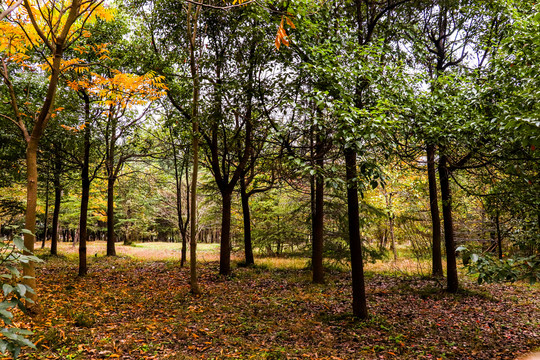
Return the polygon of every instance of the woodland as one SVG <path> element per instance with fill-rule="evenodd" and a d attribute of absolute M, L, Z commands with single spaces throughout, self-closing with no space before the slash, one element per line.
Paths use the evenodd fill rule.
<path fill-rule="evenodd" d="M 1 0 L 0 7 L 0 276 L 2 280 L 0 355 L 10 359 L 513 359 L 540 350 L 540 15 L 540 5 L 531 0 L 280 0 Z"/>

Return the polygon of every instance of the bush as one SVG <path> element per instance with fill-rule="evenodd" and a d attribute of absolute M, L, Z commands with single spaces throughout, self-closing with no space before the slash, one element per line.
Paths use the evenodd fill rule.
<path fill-rule="evenodd" d="M 22 264 L 27 263 L 31 261 L 40 262 L 41 260 L 31 255 L 24 254 L 25 248 L 22 236 L 18 235 L 11 240 L 0 238 L 0 276 L 2 279 L 2 298 L 0 304 L 0 319 L 3 325 L 0 331 L 0 353 L 5 354 L 9 352 L 14 358 L 18 357 L 22 347 L 30 347 L 35 349 L 35 345 L 25 337 L 32 334 L 30 331 L 18 328 L 13 325 L 13 310 L 17 308 L 24 312 L 26 309 L 24 302 L 32 303 L 32 300 L 26 297 L 27 294 L 34 293 L 34 290 L 25 284 L 19 282 L 24 278 L 18 268 Z M 23 230 L 24 233 L 29 233 L 27 230 Z"/>
<path fill-rule="evenodd" d="M 474 274 L 478 274 L 478 283 L 505 282 L 514 282 L 520 280 L 527 281 L 532 284 L 540 281 L 540 256 L 536 255 L 525 257 L 518 257 L 503 259 L 499 259 L 489 255 L 481 255 L 473 253 L 469 253 L 465 247 L 457 248 L 462 251 L 463 255 L 469 261 L 464 261 L 468 268 L 469 273 Z"/>

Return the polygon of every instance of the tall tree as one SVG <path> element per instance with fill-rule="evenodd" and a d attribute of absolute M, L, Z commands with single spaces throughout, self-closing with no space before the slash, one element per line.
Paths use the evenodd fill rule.
<path fill-rule="evenodd" d="M 213 57 L 210 67 L 216 84 L 212 87 L 213 101 L 210 105 L 210 113 L 208 119 L 208 130 L 202 131 L 208 149 L 207 154 L 208 163 L 222 197 L 222 209 L 220 259 L 220 274 L 229 275 L 231 271 L 230 259 L 231 255 L 231 217 L 232 195 L 237 184 L 248 163 L 252 150 L 252 141 L 254 124 L 253 113 L 254 91 L 254 78 L 258 59 L 256 53 L 260 36 L 255 32 L 244 34 L 238 32 L 241 22 L 247 20 L 242 17 L 243 8 L 229 13 L 211 12 L 207 20 L 212 31 L 209 32 L 209 48 Z M 245 56 L 227 53 L 232 50 L 230 44 L 239 38 L 243 41 L 247 50 Z M 245 103 L 242 98 L 232 94 L 229 89 L 238 80 L 243 81 L 245 85 L 240 91 L 245 97 Z M 234 83 L 230 77 L 232 75 L 238 77 Z M 239 69 L 238 73 L 234 74 L 235 69 Z M 248 30 L 247 26 L 243 28 Z"/>
<path fill-rule="evenodd" d="M 349 237 L 351 252 L 352 282 L 353 294 L 353 314 L 363 319 L 368 317 L 365 293 L 363 266 L 362 245 L 359 228 L 358 184 L 357 179 L 357 147 L 346 143 L 343 150 L 346 168 L 347 196 L 349 227 Z M 355 19 L 354 23 L 356 30 L 356 41 L 358 46 L 367 47 L 374 39 L 376 27 L 393 10 L 407 1 L 392 0 L 382 4 L 372 1 L 355 0 L 353 14 Z M 368 102 L 366 92 L 371 84 L 365 75 L 360 75 L 356 80 L 356 84 L 353 99 L 354 106 L 358 109 L 364 109 Z"/>
<path fill-rule="evenodd" d="M 440 180 L 444 226 L 444 233 L 447 262 L 448 291 L 455 292 L 458 288 L 458 284 L 455 254 L 455 241 L 452 226 L 453 227 L 450 180 L 453 170 L 463 166 L 478 150 L 474 145 L 468 147 L 464 154 L 455 156 L 450 152 L 453 147 L 447 145 L 455 143 L 460 136 L 440 124 L 444 122 L 453 121 L 454 127 L 466 127 L 467 121 L 459 122 L 460 114 L 454 120 L 447 115 L 456 116 L 455 111 L 447 111 L 448 107 L 455 106 L 452 99 L 457 99 L 456 95 L 444 89 L 449 80 L 446 75 L 463 72 L 462 68 L 471 67 L 481 68 L 488 59 L 492 56 L 500 35 L 501 17 L 497 13 L 496 5 L 466 4 L 457 0 L 443 0 L 422 4 L 418 13 L 421 32 L 412 40 L 419 62 L 424 66 L 429 77 L 431 104 L 428 117 L 420 125 L 426 153 L 433 241 L 432 240 L 433 276 L 442 276 L 442 268 L 440 244 L 440 222 L 435 171 L 437 166 Z M 472 61 L 468 56 L 469 50 L 474 50 L 477 56 L 474 64 L 466 64 Z M 478 136 L 479 143 L 484 143 L 482 136 Z M 437 150 L 439 154 L 438 164 L 436 160 Z M 442 102 L 437 102 L 436 99 L 446 99 Z M 465 93 L 468 86 L 464 86 Z"/>
<path fill-rule="evenodd" d="M 193 159 L 191 189 L 191 211 L 190 215 L 191 219 L 190 230 L 190 286 L 192 294 L 200 294 L 201 292 L 198 283 L 196 263 L 197 264 L 196 250 L 197 242 L 197 199 L 199 144 L 199 138 L 200 134 L 199 127 L 199 108 L 200 86 L 200 77 L 196 55 L 198 32 L 198 23 L 201 10 L 201 6 L 194 7 L 190 2 L 186 10 L 187 21 L 187 29 L 188 47 L 190 70 L 193 87 L 190 118 L 192 125 L 192 147 Z"/>
<path fill-rule="evenodd" d="M 87 24 L 97 17 L 110 18 L 110 14 L 106 12 L 102 6 L 103 0 L 82 1 L 78 0 L 53 2 L 24 0 L 24 9 L 20 7 L 6 16 L 7 24 L 2 24 L 3 29 L 8 31 L 7 36 L 17 40 L 2 46 L 2 77 L 9 90 L 12 109 L 12 115 L 10 119 L 20 130 L 27 144 L 26 153 L 27 183 L 27 205 L 25 219 L 25 227 L 28 232 L 24 236 L 25 247 L 31 252 L 34 250 L 36 223 L 37 185 L 37 154 L 39 142 L 51 117 L 62 66 L 62 61 L 64 53 L 83 33 Z M 50 57 L 47 58 L 45 68 L 49 73 L 46 96 L 37 114 L 31 117 L 32 122 L 26 122 L 20 111 L 18 92 L 11 81 L 7 63 L 14 60 L 13 56 L 25 52 L 29 48 L 40 45 L 44 46 Z M 36 286 L 34 262 L 23 265 L 23 271 L 26 284 L 33 288 Z M 34 293 L 29 296 L 33 302 L 38 298 Z"/>

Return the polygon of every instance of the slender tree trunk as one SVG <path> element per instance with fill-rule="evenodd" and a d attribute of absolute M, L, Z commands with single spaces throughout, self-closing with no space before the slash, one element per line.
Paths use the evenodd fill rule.
<path fill-rule="evenodd" d="M 193 84 L 192 109 L 192 114 L 191 118 L 192 124 L 192 143 L 193 159 L 191 202 L 190 229 L 190 284 L 191 292 L 196 295 L 201 293 L 198 283 L 197 276 L 196 258 L 197 232 L 197 194 L 199 143 L 199 138 L 200 134 L 199 129 L 198 111 L 199 91 L 199 78 L 197 66 L 197 61 L 195 57 L 195 51 L 197 31 L 197 22 L 201 6 L 197 6 L 193 14 L 193 4 L 189 3 L 187 10 L 187 34 L 189 42 L 190 68 Z"/>
<path fill-rule="evenodd" d="M 90 112 L 90 106 L 88 96 L 84 95 L 83 94 L 85 102 L 85 115 L 84 144 L 83 165 L 81 173 L 81 181 L 82 189 L 80 211 L 80 220 L 79 225 L 80 231 L 79 238 L 79 276 L 83 276 L 87 274 L 87 249 L 88 233 L 87 229 L 88 209 L 90 189 L 89 166 L 91 129 L 89 120 Z"/>
<path fill-rule="evenodd" d="M 181 256 L 180 267 L 184 267 L 185 264 L 187 260 L 186 255 L 187 257 L 187 229 L 181 231 L 181 240 L 182 244 L 181 251 Z"/>
<path fill-rule="evenodd" d="M 243 174 L 240 179 L 241 195 L 241 199 L 243 215 L 244 238 L 245 260 L 245 265 L 249 266 L 254 264 L 254 259 L 252 245 L 251 225 L 251 221 L 249 203 L 249 196 L 247 192 L 246 185 L 245 175 Z"/>
<path fill-rule="evenodd" d="M 502 236 L 500 226 L 500 214 L 498 210 L 495 218 L 497 235 L 498 255 L 499 259 L 502 259 L 503 257 L 502 244 Z"/>
<path fill-rule="evenodd" d="M 186 261 L 186 240 L 186 235 L 187 220 L 185 225 L 184 225 L 182 213 L 182 172 L 178 172 L 178 155 L 177 153 L 173 135 L 172 128 L 169 128 L 172 148 L 173 152 L 173 156 L 175 172 L 176 198 L 176 206 L 179 230 L 182 240 L 181 257 L 180 266 L 183 267 Z M 183 171 L 184 163 L 188 162 L 184 159 L 181 166 Z M 188 199 L 188 205 L 189 203 L 189 197 Z M 186 171 L 187 173 L 187 166 Z"/>
<path fill-rule="evenodd" d="M 306 245 L 308 246 L 313 244 L 313 237 L 314 239 L 313 228 L 314 228 L 313 224 L 315 220 L 316 207 L 315 202 L 315 176 L 311 174 L 309 178 L 310 182 L 310 200 L 311 230 L 311 237 L 310 241 Z"/>
<path fill-rule="evenodd" d="M 187 260 L 187 244 L 188 234 L 187 232 L 189 223 L 191 219 L 190 206 L 190 193 L 191 193 L 189 181 L 189 173 L 188 171 L 189 165 L 186 161 L 186 214 L 187 218 L 182 229 L 181 235 L 182 235 L 181 263 L 182 267 Z"/>
<path fill-rule="evenodd" d="M 389 231 L 391 240 L 391 244 L 394 258 L 394 261 L 397 261 L 398 258 L 396 245 L 394 231 L 394 216 L 392 213 L 389 218 Z"/>
<path fill-rule="evenodd" d="M 316 216 L 316 197 L 315 192 L 316 194 L 315 175 L 311 173 L 309 177 L 310 183 L 310 199 L 311 231 L 311 235 L 310 244 L 313 250 L 314 238 L 315 238 L 314 231 L 315 227 L 314 224 Z M 310 130 L 310 164 L 313 169 L 315 166 L 315 162 L 314 127 L 311 123 Z M 313 253 L 312 255 L 312 263 L 313 261 Z"/>
<path fill-rule="evenodd" d="M 196 255 L 197 237 L 197 192 L 198 162 L 199 140 L 198 138 L 199 134 L 198 121 L 193 121 L 193 142 L 192 146 L 193 150 L 193 164 L 192 177 L 191 200 L 190 242 L 190 292 L 197 295 L 201 293 L 198 283 L 197 276 L 197 270 L 196 263 L 197 259 Z"/>
<path fill-rule="evenodd" d="M 231 271 L 231 245 L 230 238 L 231 216 L 231 204 L 232 192 L 227 188 L 221 192 L 222 196 L 222 215 L 221 232 L 220 255 L 220 269 L 219 273 L 222 275 L 230 275 Z"/>
<path fill-rule="evenodd" d="M 87 242 L 88 238 L 87 225 L 87 218 L 89 198 L 90 183 L 88 175 L 88 168 L 83 169 L 82 176 L 82 193 L 80 209 L 81 213 L 80 215 L 80 219 L 79 260 L 79 276 L 83 276 L 87 274 Z"/>
<path fill-rule="evenodd" d="M 49 165 L 47 166 L 46 185 L 46 197 L 44 225 L 44 230 L 42 244 L 41 248 L 44 249 L 48 234 L 48 229 L 49 199 L 49 182 L 50 184 L 49 175 L 50 171 L 49 170 Z"/>
<path fill-rule="evenodd" d="M 394 261 L 397 261 L 398 256 L 397 255 L 397 250 L 395 241 L 394 230 L 394 224 L 395 218 L 393 210 L 392 198 L 393 194 L 391 193 L 387 193 L 385 188 L 384 190 L 384 194 L 388 213 L 388 227 L 391 243 L 392 250 L 394 258 Z"/>
<path fill-rule="evenodd" d="M 351 258 L 352 289 L 353 301 L 353 315 L 361 319 L 366 319 L 368 316 L 365 289 L 362 250 L 362 245 L 360 235 L 359 212 L 357 176 L 356 161 L 356 152 L 351 149 L 344 149 L 345 156 L 346 172 L 348 212 L 349 226 L 349 235 Z"/>
<path fill-rule="evenodd" d="M 443 273 L 441 247 L 441 224 L 438 205 L 435 162 L 435 146 L 430 144 L 431 145 L 427 145 L 427 157 L 428 179 L 429 190 L 430 208 L 432 227 L 432 272 L 434 277 L 442 277 Z"/>
<path fill-rule="evenodd" d="M 54 206 L 52 225 L 51 247 L 50 254 L 56 256 L 59 237 L 58 230 L 59 232 L 59 218 L 61 203 L 62 190 L 60 181 L 61 165 L 61 160 L 58 154 L 55 154 L 55 160 L 54 181 L 53 181 L 55 193 Z"/>
<path fill-rule="evenodd" d="M 312 224 L 313 241 L 312 248 L 312 265 L 313 269 L 312 279 L 313 283 L 324 283 L 323 253 L 324 239 L 323 240 L 324 220 L 324 213 L 323 209 L 324 199 L 324 183 L 322 174 L 318 173 L 315 178 L 315 212 Z M 319 171 L 322 171 L 323 163 L 322 155 L 316 161 L 317 166 Z"/>
<path fill-rule="evenodd" d="M 114 177 L 109 177 L 107 184 L 107 251 L 106 256 L 116 256 L 115 245 L 114 220 L 114 185 L 115 181 Z"/>
<path fill-rule="evenodd" d="M 447 290 L 452 293 L 457 292 L 459 286 L 458 281 L 457 268 L 455 250 L 455 245 L 453 228 L 451 194 L 449 179 L 449 172 L 446 155 L 440 155 L 439 164 L 439 175 L 440 181 L 443 212 L 444 226 L 445 245 L 447 257 Z"/>

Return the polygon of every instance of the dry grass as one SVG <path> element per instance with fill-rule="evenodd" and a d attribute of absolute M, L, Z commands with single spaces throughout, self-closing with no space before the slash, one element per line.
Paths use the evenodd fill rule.
<path fill-rule="evenodd" d="M 115 247 L 118 256 L 136 258 L 136 259 L 152 261 L 179 261 L 181 256 L 181 243 L 151 242 L 153 243 L 139 243 L 131 245 L 124 245 L 118 242 Z M 198 244 L 197 249 L 199 261 L 203 262 L 216 261 L 219 257 L 219 244 Z M 106 255 L 106 241 L 93 241 L 87 243 L 87 254 L 89 258 L 96 257 L 101 257 Z M 58 253 L 66 256 L 70 258 L 78 257 L 78 246 L 72 243 L 60 242 L 58 245 Z M 49 252 L 45 249 L 37 252 L 38 254 Z M 51 247 L 47 243 L 46 248 Z"/>
<path fill-rule="evenodd" d="M 375 263 L 369 263 L 365 265 L 365 270 L 374 272 L 379 273 L 391 274 L 398 273 L 396 274 L 412 275 L 414 274 L 424 276 L 428 276 L 431 271 L 431 262 L 428 260 L 418 260 L 407 258 L 398 258 L 398 261 L 388 260 L 382 261 L 378 261 Z"/>
<path fill-rule="evenodd" d="M 132 245 L 116 244 L 116 251 L 118 256 L 150 261 L 179 261 L 181 256 L 181 243 L 153 242 L 149 243 L 137 243 Z M 366 263 L 365 271 L 377 273 L 428 276 L 431 270 L 431 264 L 429 260 L 417 260 L 402 256 L 397 261 L 389 260 L 378 261 L 374 263 Z M 298 270 L 305 269 L 309 263 L 309 259 L 302 257 L 272 257 L 255 255 L 256 266 L 272 269 L 285 269 Z M 197 245 L 197 256 L 199 262 L 204 263 L 219 261 L 219 244 L 210 244 L 202 243 Z M 96 257 L 102 257 L 106 255 L 106 241 L 94 241 L 87 244 L 87 253 L 90 260 Z M 58 253 L 71 259 L 78 258 L 78 246 L 70 242 L 59 242 L 58 247 Z M 232 261 L 243 262 L 243 253 L 232 253 Z M 39 250 L 37 254 L 46 254 L 51 244 L 47 243 L 45 250 Z M 340 265 L 333 265 L 343 270 L 348 270 L 348 268 Z M 188 248 L 188 259 L 189 257 L 189 246 Z"/>
<path fill-rule="evenodd" d="M 263 257 L 261 258 L 256 258 L 255 263 L 259 266 L 270 268 L 281 269 L 291 269 L 298 270 L 305 269 L 308 263 L 308 258 L 302 258 L 294 257 L 296 258 L 273 257 Z"/>

